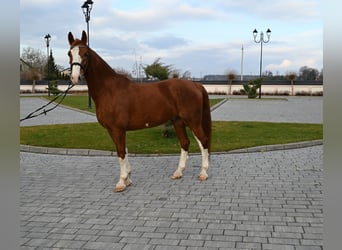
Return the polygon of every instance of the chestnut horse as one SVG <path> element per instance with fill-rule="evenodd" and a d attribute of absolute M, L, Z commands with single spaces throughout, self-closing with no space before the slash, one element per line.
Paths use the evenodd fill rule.
<path fill-rule="evenodd" d="M 120 168 L 120 178 L 113 192 L 123 192 L 131 183 L 131 168 L 126 155 L 126 131 L 147 128 L 157 126 L 171 120 L 181 147 L 181 153 L 178 167 L 171 177 L 173 179 L 178 179 L 182 177 L 183 170 L 185 169 L 189 146 L 190 142 L 186 132 L 186 126 L 191 129 L 200 147 L 202 156 L 202 165 L 198 180 L 204 180 L 208 178 L 209 159 L 211 135 L 211 118 L 208 94 L 202 85 L 191 81 L 176 79 L 170 79 L 154 83 L 144 84 L 134 83 L 126 77 L 117 73 L 93 50 L 87 46 L 87 34 L 83 30 L 81 39 L 74 39 L 73 33 L 69 32 L 68 37 L 70 48 L 69 54 L 71 69 L 71 80 L 73 84 L 77 84 L 82 73 L 86 80 L 90 94 L 96 106 L 96 115 L 99 122 L 108 132 L 115 144 Z"/>

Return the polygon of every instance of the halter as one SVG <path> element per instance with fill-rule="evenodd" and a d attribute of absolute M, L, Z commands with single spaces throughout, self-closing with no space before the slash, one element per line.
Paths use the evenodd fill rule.
<path fill-rule="evenodd" d="M 86 59 L 86 63 L 87 64 L 83 65 L 82 64 L 78 62 L 74 62 L 70 64 L 70 69 L 72 72 L 72 67 L 75 66 L 81 66 L 79 67 L 83 70 L 83 74 L 85 74 L 88 68 L 88 64 L 89 58 L 90 57 L 88 51 L 85 53 Z M 87 46 L 81 45 L 77 45 L 79 46 L 74 46 L 70 48 L 70 50 L 74 48 L 74 47 L 83 48 L 87 48 Z"/>

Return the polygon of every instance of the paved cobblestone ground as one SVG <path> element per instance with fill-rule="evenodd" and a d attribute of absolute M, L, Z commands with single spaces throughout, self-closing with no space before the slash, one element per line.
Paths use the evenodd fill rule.
<path fill-rule="evenodd" d="M 129 158 L 133 169 L 133 185 L 123 193 L 113 193 L 112 190 L 119 177 L 119 168 L 116 157 L 100 156 L 95 157 L 28 153 L 20 152 L 21 170 L 21 197 L 20 201 L 21 223 L 21 241 L 22 249 L 42 250 L 75 249 L 157 249 L 215 249 L 310 250 L 323 249 L 323 145 L 296 149 L 254 153 L 224 154 L 212 154 L 211 159 L 210 178 L 205 182 L 201 182 L 196 179 L 200 169 L 200 155 L 191 155 L 182 180 L 171 181 L 170 177 L 178 163 L 178 156 L 143 157 L 137 156 Z M 248 120 L 322 123 L 322 98 L 317 97 L 291 98 L 286 101 L 267 101 L 231 100 L 225 103 L 213 112 L 213 120 Z M 23 122 L 20 126 L 29 125 L 96 121 L 96 117 L 58 107 L 49 115 Z M 39 106 L 36 98 L 21 98 L 21 117 Z"/>
<path fill-rule="evenodd" d="M 322 168 L 322 145 L 300 149 L 259 153 L 233 154 L 215 154 L 211 156 L 210 178 L 205 182 L 198 181 L 196 177 L 199 172 L 200 155 L 191 155 L 183 179 L 174 181 L 169 178 L 178 164 L 178 157 L 171 156 L 149 157 L 131 157 L 130 161 L 133 168 L 133 185 L 123 193 L 113 193 L 112 190 L 119 177 L 119 168 L 115 157 L 87 157 L 21 153 L 21 229 L 22 249 L 273 249 L 290 249 L 294 250 L 313 249 L 322 249 L 323 221 L 322 187 L 323 183 Z"/>

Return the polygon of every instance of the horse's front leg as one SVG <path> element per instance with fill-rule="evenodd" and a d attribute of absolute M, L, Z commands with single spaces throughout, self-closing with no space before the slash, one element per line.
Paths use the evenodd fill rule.
<path fill-rule="evenodd" d="M 131 167 L 129 163 L 127 155 L 124 158 L 118 157 L 118 159 L 120 166 L 120 177 L 119 181 L 114 189 L 114 192 L 121 192 L 125 190 L 126 188 L 132 184 L 132 182 L 130 178 L 131 174 Z"/>
<path fill-rule="evenodd" d="M 117 154 L 120 167 L 120 178 L 113 191 L 116 192 L 121 192 L 125 190 L 127 186 L 130 186 L 132 182 L 130 178 L 131 174 L 131 167 L 129 163 L 125 148 L 126 148 L 126 135 L 125 131 L 119 130 L 111 130 L 109 132 L 116 146 Z"/>

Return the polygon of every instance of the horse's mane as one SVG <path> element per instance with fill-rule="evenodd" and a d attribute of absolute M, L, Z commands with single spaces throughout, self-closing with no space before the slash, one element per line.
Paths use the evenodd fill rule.
<path fill-rule="evenodd" d="M 129 77 L 127 77 L 127 75 L 120 73 L 116 72 L 115 69 L 110 66 L 98 53 L 82 42 L 82 41 L 78 39 L 77 38 L 72 46 L 77 46 L 82 45 L 80 46 L 85 46 L 88 50 L 98 56 L 98 60 L 102 61 L 103 64 L 116 75 L 126 79 L 126 80 L 130 81 Z"/>

